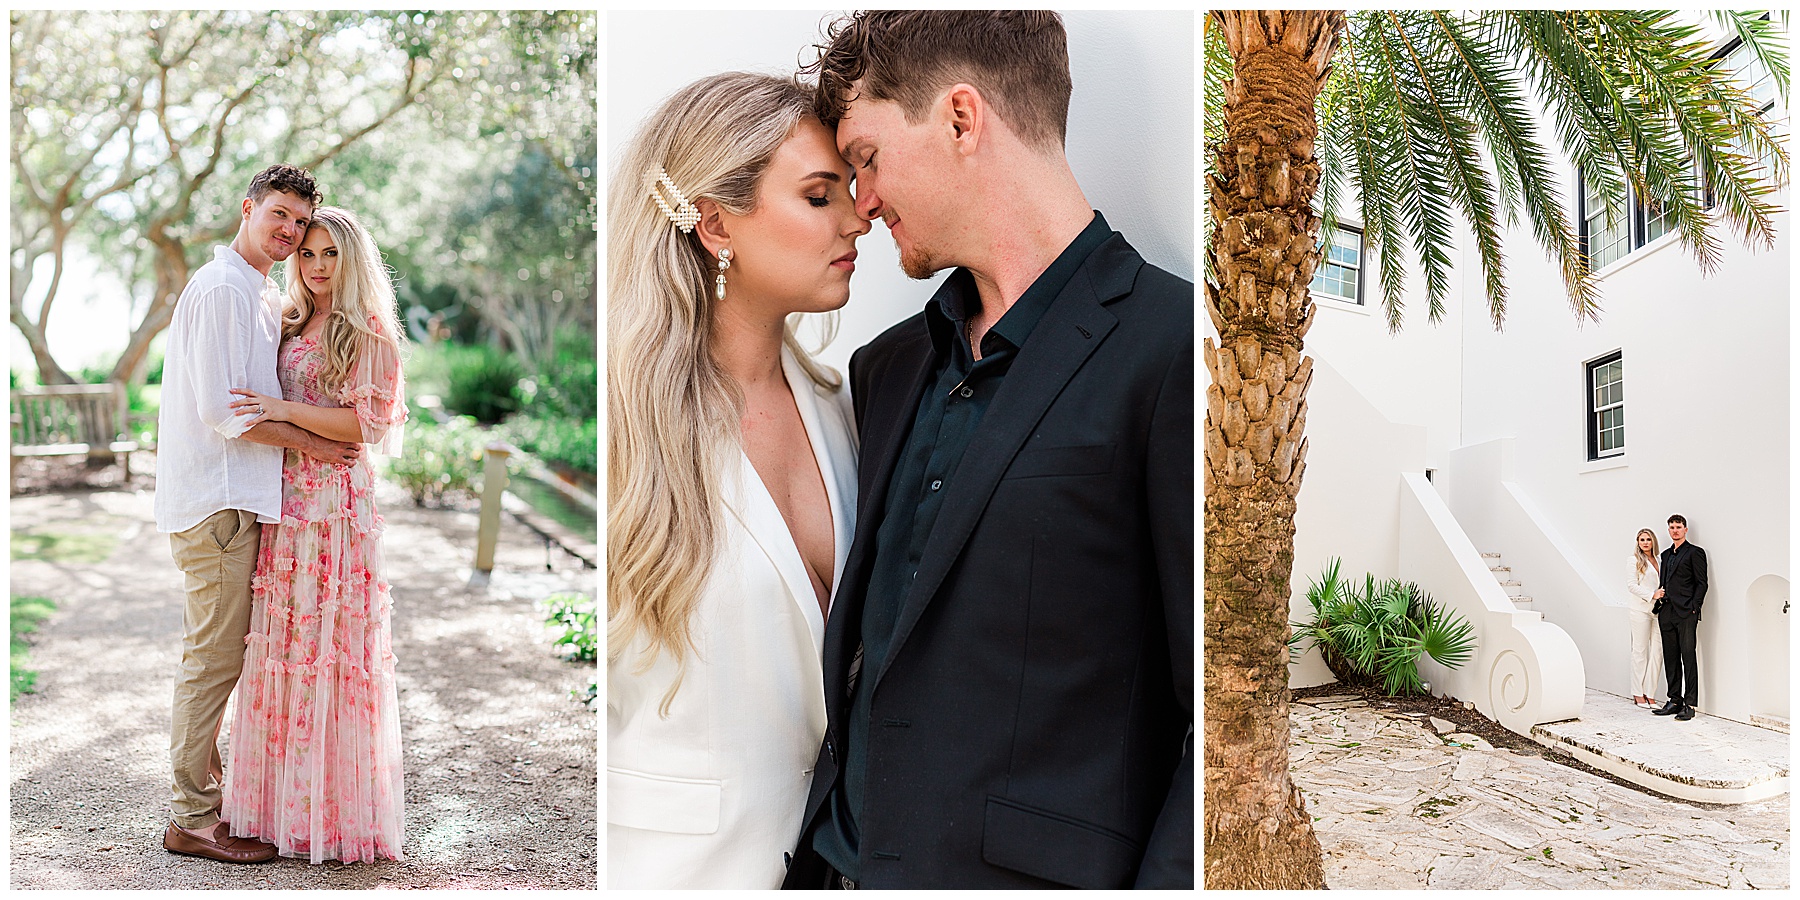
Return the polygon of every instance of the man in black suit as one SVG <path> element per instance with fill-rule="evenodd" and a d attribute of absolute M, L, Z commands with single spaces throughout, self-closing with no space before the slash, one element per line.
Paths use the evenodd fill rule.
<path fill-rule="evenodd" d="M 1708 583 L 1706 554 L 1703 549 L 1686 541 L 1687 525 L 1685 518 L 1679 514 L 1668 517 L 1668 528 L 1672 543 L 1660 556 L 1660 587 L 1652 596 L 1656 602 L 1659 628 L 1662 638 L 1669 697 L 1664 706 L 1654 711 L 1655 715 L 1672 715 L 1683 721 L 1692 719 L 1698 698 L 1697 628 Z"/>
<path fill-rule="evenodd" d="M 824 640 L 828 727 L 786 887 L 890 888 L 1193 887 L 1193 285 L 1149 264 L 1089 206 L 1062 152 L 1071 82 L 1061 19 L 1049 12 L 863 12 L 835 27 L 819 65 L 819 110 L 855 171 L 858 212 L 885 221 L 913 278 L 957 266 L 925 308 L 856 352 L 849 370 L 861 440 L 859 522 Z"/>

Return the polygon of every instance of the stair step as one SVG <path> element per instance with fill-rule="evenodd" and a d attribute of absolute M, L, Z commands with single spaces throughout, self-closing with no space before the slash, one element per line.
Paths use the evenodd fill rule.
<path fill-rule="evenodd" d="M 1497 552 L 1483 552 L 1479 555 L 1485 559 L 1489 558 L 1493 559 L 1497 559 L 1501 558 L 1501 554 Z"/>
<path fill-rule="evenodd" d="M 1495 574 L 1497 578 L 1503 578 L 1510 577 L 1511 568 L 1506 566 L 1491 566 L 1489 571 Z"/>
<path fill-rule="evenodd" d="M 1523 586 L 1520 582 L 1514 581 L 1503 581 L 1499 584 L 1509 596 L 1515 597 L 1523 595 Z"/>

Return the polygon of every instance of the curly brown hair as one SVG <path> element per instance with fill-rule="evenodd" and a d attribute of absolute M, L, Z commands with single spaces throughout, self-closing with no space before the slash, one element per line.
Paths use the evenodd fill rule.
<path fill-rule="evenodd" d="M 872 99 L 898 102 L 908 121 L 917 124 L 934 98 L 946 87 L 961 81 L 975 86 L 1021 139 L 1039 147 L 1063 145 L 1071 92 L 1066 33 L 1059 15 L 1049 11 L 864 10 L 829 25 L 817 59 L 800 70 L 803 75 L 816 76 L 814 110 L 822 122 L 834 128 L 857 93 Z"/>
<path fill-rule="evenodd" d="M 323 198 L 310 171 L 303 168 L 286 164 L 275 164 L 263 170 L 252 178 L 246 196 L 254 203 L 259 203 L 269 192 L 278 191 L 288 193 L 307 201 L 317 208 L 322 202 Z"/>

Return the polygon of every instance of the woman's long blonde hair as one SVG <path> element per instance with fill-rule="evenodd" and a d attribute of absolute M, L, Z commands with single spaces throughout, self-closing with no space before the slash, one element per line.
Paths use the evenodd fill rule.
<path fill-rule="evenodd" d="M 1649 529 L 1640 529 L 1634 540 L 1634 554 L 1637 575 L 1641 577 L 1645 570 L 1646 564 L 1655 565 L 1654 557 L 1658 552 L 1658 544 L 1655 532 Z M 1652 542 L 1652 549 L 1648 558 L 1643 552 L 1637 541 L 1637 537 L 1648 535 Z"/>
<path fill-rule="evenodd" d="M 395 293 L 380 253 L 366 229 L 349 210 L 335 207 L 316 208 L 309 229 L 324 228 L 330 235 L 340 257 L 332 285 L 332 308 L 319 339 L 327 358 L 321 381 L 329 394 L 336 395 L 351 374 L 356 363 L 376 342 L 388 344 L 398 353 L 404 336 L 398 327 Z M 301 333 L 313 315 L 316 304 L 315 293 L 303 277 L 297 250 L 286 270 L 286 299 L 282 314 L 282 337 L 284 341 Z"/>
<path fill-rule="evenodd" d="M 608 660 L 616 663 L 640 636 L 647 642 L 638 669 L 648 669 L 659 653 L 671 653 L 679 669 L 659 708 L 666 716 L 694 646 L 689 621 L 710 573 L 720 519 L 721 466 L 729 465 L 738 446 L 743 395 L 711 353 L 716 262 L 694 233 L 682 233 L 652 199 L 651 188 L 662 170 L 690 202 L 709 199 L 737 216 L 753 212 L 760 181 L 774 154 L 810 110 L 811 94 L 790 79 L 747 73 L 723 73 L 694 82 L 671 96 L 644 122 L 613 174 L 608 201 L 607 371 L 608 459 Z M 818 366 L 795 340 L 791 317 L 783 340 L 815 383 L 835 387 L 837 374 Z"/>

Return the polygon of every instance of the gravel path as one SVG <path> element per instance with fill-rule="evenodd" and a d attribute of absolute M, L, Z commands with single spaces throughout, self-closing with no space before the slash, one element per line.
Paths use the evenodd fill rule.
<path fill-rule="evenodd" d="M 1304 793 L 1324 853 L 1327 882 L 1334 889 L 1680 889 L 1733 888 L 1787 889 L 1790 885 L 1789 796 L 1734 806 L 1688 803 L 1639 790 L 1531 753 L 1493 746 L 1480 737 L 1461 732 L 1440 736 L 1416 718 L 1348 697 L 1299 699 L 1291 707 L 1291 760 L 1295 780 Z"/>
<path fill-rule="evenodd" d="M 406 798 L 406 861 L 348 865 L 284 859 L 258 866 L 236 866 L 169 854 L 159 844 L 168 816 L 168 720 L 181 628 L 181 576 L 170 557 L 167 537 L 154 532 L 150 491 L 92 490 L 14 497 L 10 506 L 16 555 L 51 541 L 82 560 L 13 559 L 11 592 L 56 599 L 57 612 L 34 634 L 29 666 L 39 672 L 36 693 L 22 696 L 11 711 L 10 885 L 14 888 L 594 888 L 596 884 L 596 714 L 570 694 L 585 690 L 597 671 L 556 657 L 534 601 L 567 589 L 595 596 L 596 575 L 558 552 L 548 573 L 543 542 L 507 518 L 495 574 L 486 588 L 468 587 L 477 517 L 473 511 L 422 510 L 385 485 L 378 501 L 389 526 L 383 540 L 393 591 Z"/>

